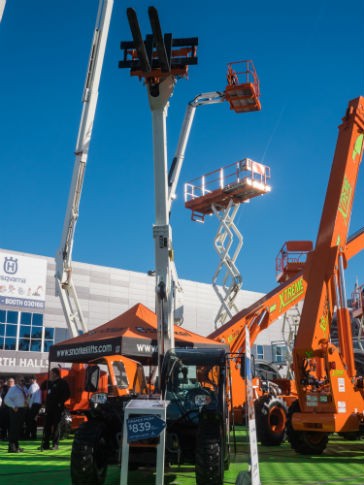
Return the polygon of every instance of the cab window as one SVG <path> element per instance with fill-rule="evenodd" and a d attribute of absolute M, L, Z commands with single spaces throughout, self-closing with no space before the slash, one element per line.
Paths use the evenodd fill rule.
<path fill-rule="evenodd" d="M 127 376 L 124 365 L 122 362 L 114 362 L 112 364 L 113 366 L 113 370 L 116 381 L 116 384 L 119 389 L 128 389 L 129 385 Z"/>

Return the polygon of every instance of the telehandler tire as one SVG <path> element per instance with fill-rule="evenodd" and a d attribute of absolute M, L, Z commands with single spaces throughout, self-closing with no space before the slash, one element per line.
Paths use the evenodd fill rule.
<path fill-rule="evenodd" d="M 293 429 L 292 424 L 292 417 L 295 412 L 300 412 L 299 404 L 298 400 L 293 402 L 288 411 L 287 420 L 287 437 L 292 447 L 297 453 L 305 455 L 318 455 L 322 454 L 326 447 L 328 442 L 328 433 L 323 432 L 298 431 Z"/>
<path fill-rule="evenodd" d="M 224 479 L 224 456 L 223 435 L 220 425 L 215 426 L 210 423 L 204 423 L 200 427 L 197 434 L 196 443 L 195 472 L 197 485 L 223 485 Z"/>
<path fill-rule="evenodd" d="M 105 437 L 105 423 L 89 421 L 82 424 L 76 432 L 73 443 L 71 455 L 71 473 L 72 485 L 103 485 L 106 477 L 107 467 L 107 449 Z"/>
<path fill-rule="evenodd" d="M 278 446 L 285 440 L 286 432 L 286 427 L 288 408 L 286 404 L 282 399 L 272 395 L 266 395 L 257 400 L 255 404 L 257 438 L 260 443 L 265 446 Z"/>

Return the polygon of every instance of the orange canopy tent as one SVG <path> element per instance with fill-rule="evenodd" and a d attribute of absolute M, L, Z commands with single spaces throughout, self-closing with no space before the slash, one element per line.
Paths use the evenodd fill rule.
<path fill-rule="evenodd" d="M 101 356 L 120 354 L 142 361 L 156 359 L 158 352 L 157 329 L 157 315 L 142 304 L 139 303 L 112 320 L 86 333 L 51 346 L 48 359 L 53 362 L 86 362 Z M 219 342 L 201 336 L 182 327 L 174 326 L 176 347 L 192 347 L 225 346 Z"/>

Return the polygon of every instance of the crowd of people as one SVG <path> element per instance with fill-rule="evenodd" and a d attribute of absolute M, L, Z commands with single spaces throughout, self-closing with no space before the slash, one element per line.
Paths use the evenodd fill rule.
<path fill-rule="evenodd" d="M 65 402 L 70 398 L 70 391 L 67 382 L 61 377 L 59 368 L 52 368 L 49 374 L 49 379 L 45 380 L 39 385 L 35 376 L 25 378 L 20 376 L 6 379 L 0 379 L 0 439 L 8 442 L 8 453 L 18 453 L 24 451 L 19 444 L 19 440 L 37 440 L 38 417 L 41 409 L 44 408 L 44 422 L 41 443 L 38 449 L 41 451 L 53 449 L 58 449 L 60 436 L 60 424 L 65 407 Z"/>

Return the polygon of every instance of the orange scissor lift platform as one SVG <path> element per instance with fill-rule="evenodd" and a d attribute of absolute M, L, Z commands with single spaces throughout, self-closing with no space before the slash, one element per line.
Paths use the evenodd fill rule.
<path fill-rule="evenodd" d="M 226 209 L 231 200 L 234 203 L 242 203 L 271 191 L 271 186 L 267 184 L 270 177 L 270 167 L 254 161 L 248 158 L 239 161 L 204 175 L 185 184 L 185 207 L 192 211 L 192 220 L 199 222 L 204 222 L 204 217 L 213 213 L 213 205 L 218 209 Z"/>

